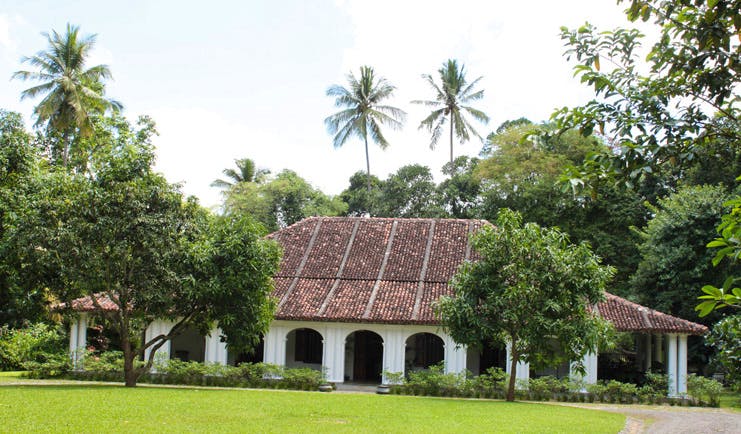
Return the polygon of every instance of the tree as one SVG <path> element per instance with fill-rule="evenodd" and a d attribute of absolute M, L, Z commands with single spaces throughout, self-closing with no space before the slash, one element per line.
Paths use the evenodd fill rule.
<path fill-rule="evenodd" d="M 372 175 L 370 181 L 372 189 L 368 190 L 366 186 L 368 175 L 362 171 L 358 171 L 350 177 L 348 188 L 343 191 L 339 196 L 340 200 L 347 204 L 347 216 L 361 216 L 365 215 L 374 216 L 382 215 L 381 206 L 383 201 L 381 190 L 383 183 L 380 179 Z"/>
<path fill-rule="evenodd" d="M 724 318 L 714 325 L 712 331 L 706 338 L 706 343 L 715 349 L 714 361 L 722 366 L 725 371 L 728 380 L 734 385 L 737 391 L 741 386 L 741 315 L 732 315 Z"/>
<path fill-rule="evenodd" d="M 725 275 L 738 274 L 739 268 L 737 264 L 727 264 L 721 267 L 711 267 L 711 261 L 714 253 L 706 249 L 707 240 L 721 221 L 721 217 L 726 209 L 725 203 L 731 196 L 722 186 L 691 186 L 681 188 L 678 192 L 660 200 L 658 206 L 652 210 L 654 216 L 641 231 L 642 243 L 639 247 L 642 259 L 631 282 L 641 303 L 645 305 L 679 317 L 689 318 L 694 315 L 696 300 L 692 295 L 706 282 L 722 281 Z M 708 325 L 718 320 L 719 315 L 706 317 L 700 321 Z"/>
<path fill-rule="evenodd" d="M 371 186 L 368 141 L 368 136 L 384 150 L 389 144 L 381 131 L 381 126 L 387 126 L 393 129 L 401 129 L 407 113 L 397 108 L 382 104 L 385 99 L 390 98 L 396 88 L 383 77 L 376 77 L 373 68 L 369 66 L 361 66 L 359 80 L 350 72 L 347 77 L 349 89 L 338 85 L 332 85 L 325 94 L 335 98 L 335 106 L 344 109 L 328 117 L 324 121 L 329 133 L 333 135 L 333 143 L 335 148 L 342 147 L 350 137 L 355 136 L 364 141 L 366 158 L 367 174 L 367 188 L 370 192 Z"/>
<path fill-rule="evenodd" d="M 476 175 L 479 160 L 475 158 L 470 158 L 466 156 L 460 156 L 455 159 L 453 163 L 446 163 L 442 170 L 444 174 L 450 177 L 439 184 L 438 189 L 441 204 L 450 216 L 454 218 L 469 219 L 477 216 L 481 203 L 481 181 L 480 177 Z"/>
<path fill-rule="evenodd" d="M 47 131 L 61 135 L 61 143 L 57 153 L 61 153 L 62 163 L 66 167 L 68 163 L 70 141 L 75 134 L 86 137 L 92 134 L 94 130 L 91 119 L 93 114 L 101 114 L 108 110 L 118 111 L 123 107 L 119 102 L 105 98 L 103 80 L 113 77 L 107 65 L 98 65 L 86 69 L 86 62 L 95 43 L 96 35 L 79 36 L 79 27 L 67 24 L 66 32 L 63 36 L 53 30 L 51 35 L 43 33 L 49 44 L 48 49 L 30 57 L 24 57 L 23 61 L 37 68 L 37 71 L 18 71 L 13 74 L 13 79 L 40 81 L 43 83 L 22 91 L 21 99 L 34 98 L 40 95 L 46 95 L 34 110 L 37 126 L 46 125 Z"/>
<path fill-rule="evenodd" d="M 471 102 L 479 100 L 485 95 L 483 90 L 474 91 L 475 87 L 483 77 L 479 77 L 469 84 L 466 79 L 464 64 L 459 67 L 456 60 L 450 59 L 438 70 L 441 84 L 437 84 L 430 74 L 422 74 L 423 79 L 431 86 L 435 93 L 434 100 L 416 100 L 411 102 L 435 108 L 428 117 L 421 121 L 419 129 L 426 128 L 432 135 L 430 147 L 434 149 L 440 138 L 446 121 L 450 123 L 450 163 L 453 164 L 453 137 L 454 133 L 460 142 L 464 143 L 470 140 L 471 135 L 481 138 L 466 117 L 467 113 L 479 122 L 488 123 L 489 118 L 485 113 L 468 105 Z"/>
<path fill-rule="evenodd" d="M 23 228 L 30 210 L 28 199 L 37 187 L 35 183 L 38 161 L 38 148 L 34 147 L 32 136 L 25 131 L 23 120 L 21 114 L 0 110 L 0 323 L 20 328 L 24 321 L 37 321 L 42 319 L 46 300 L 43 289 L 34 290 L 28 286 L 33 277 L 26 274 L 28 267 L 23 267 L 22 253 L 24 249 L 23 242 L 16 237 L 17 232 Z"/>
<path fill-rule="evenodd" d="M 440 217 L 443 213 L 432 176 L 429 167 L 413 164 L 401 167 L 382 184 L 382 198 L 381 207 L 383 216 L 409 218 Z"/>
<path fill-rule="evenodd" d="M 250 219 L 236 216 L 214 217 L 191 199 L 184 203 L 181 192 L 152 170 L 153 149 L 134 135 L 131 142 L 116 146 L 96 155 L 88 175 L 50 172 L 40 183 L 42 188 L 33 199 L 34 216 L 24 227 L 23 239 L 29 246 L 29 263 L 40 263 L 52 271 L 41 283 L 69 307 L 72 299 L 88 296 L 107 327 L 112 327 L 120 337 L 124 358 L 124 373 L 126 386 L 134 386 L 138 378 L 151 367 L 157 350 L 189 326 L 206 333 L 217 321 L 227 345 L 239 350 L 248 350 L 255 344 L 270 322 L 276 304 L 270 297 L 273 273 L 277 272 L 280 254 L 277 244 L 260 238 L 263 233 Z M 170 332 L 142 342 L 145 329 L 154 319 L 170 319 L 175 324 Z M 101 299 L 111 300 L 118 308 L 114 311 L 102 311 L 100 304 Z M 149 358 L 139 365 L 135 361 L 143 358 L 147 349 L 151 349 Z"/>
<path fill-rule="evenodd" d="M 552 117 L 564 129 L 578 128 L 587 136 L 598 129 L 617 150 L 596 155 L 579 168 L 570 172 L 571 178 L 592 186 L 601 179 L 616 177 L 632 182 L 647 174 L 691 163 L 697 151 L 720 139 L 735 143 L 740 142 L 738 84 L 739 80 L 741 48 L 737 36 L 741 28 L 738 0 L 717 0 L 709 1 L 631 0 L 626 13 L 630 21 L 654 19 L 655 24 L 661 28 L 659 40 L 655 42 L 647 58 L 649 71 L 642 75 L 637 50 L 643 37 L 637 29 L 600 32 L 588 23 L 576 30 L 562 28 L 561 35 L 567 46 L 566 57 L 578 60 L 574 70 L 582 82 L 592 86 L 598 98 L 581 107 L 557 110 Z"/>
<path fill-rule="evenodd" d="M 572 245 L 565 234 L 555 229 L 544 228 L 532 223 L 523 224 L 520 214 L 508 210 L 501 212 L 495 226 L 484 227 L 472 237 L 472 245 L 479 256 L 477 261 L 464 263 L 451 281 L 454 297 L 441 297 L 437 309 L 443 327 L 458 344 L 479 347 L 486 342 L 510 344 L 511 372 L 507 395 L 508 402 L 514 400 L 516 364 L 522 361 L 537 367 L 553 366 L 565 361 L 574 361 L 577 368 L 583 370 L 581 360 L 585 354 L 596 351 L 609 327 L 590 307 L 602 300 L 605 286 L 614 273 L 612 267 L 602 266 L 586 244 Z"/>
<path fill-rule="evenodd" d="M 236 184 L 244 182 L 253 182 L 257 183 L 264 182 L 270 171 L 266 169 L 257 169 L 254 161 L 248 158 L 244 158 L 242 159 L 235 159 L 235 165 L 237 166 L 237 170 L 230 168 L 224 169 L 223 174 L 231 180 L 227 180 L 217 179 L 211 183 L 211 187 L 224 188 L 229 189 Z"/>
<path fill-rule="evenodd" d="M 543 137 L 539 132 L 552 130 L 554 126 L 547 124 L 535 125 L 523 119 L 506 122 L 487 138 L 487 152 L 478 165 L 475 175 L 481 179 L 481 204 L 478 209 L 480 217 L 494 221 L 500 209 L 509 208 L 522 214 L 524 221 L 550 227 L 557 227 L 569 234 L 574 242 L 588 242 L 605 263 L 617 268 L 618 272 L 611 284 L 610 291 L 622 296 L 631 296 L 633 292 L 628 282 L 641 259 L 636 245 L 641 241 L 630 227 L 646 225 L 648 210 L 643 203 L 645 199 L 639 192 L 606 184 L 595 196 L 580 197 L 573 194 L 568 184 L 560 185 L 560 176 L 566 167 L 581 164 L 590 153 L 599 151 L 605 146 L 594 136 L 585 137 L 573 130 L 557 135 Z"/>
<path fill-rule="evenodd" d="M 325 215 L 330 216 L 341 215 L 346 212 L 346 206 L 340 199 L 330 197 L 315 188 L 293 171 L 284 170 L 273 179 L 266 181 L 261 184 L 246 182 L 237 184 L 228 191 L 225 201 L 225 208 L 228 215 L 250 215 L 265 226 L 271 232 L 290 225 L 310 216 Z"/>

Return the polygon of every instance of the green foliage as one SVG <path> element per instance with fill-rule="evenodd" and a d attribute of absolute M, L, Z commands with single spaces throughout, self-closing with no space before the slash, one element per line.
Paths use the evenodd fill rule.
<path fill-rule="evenodd" d="M 335 148 L 341 147 L 353 136 L 364 140 L 367 170 L 367 191 L 371 191 L 371 179 L 368 149 L 368 136 L 383 149 L 389 145 L 380 127 L 385 126 L 400 130 L 406 117 L 405 111 L 384 104 L 384 100 L 391 97 L 396 88 L 388 82 L 385 78 L 376 76 L 373 68 L 369 66 L 361 66 L 359 79 L 350 72 L 347 76 L 349 88 L 333 84 L 326 92 L 327 96 L 335 97 L 335 106 L 344 109 L 328 117 L 324 121 L 329 133 L 333 135 L 333 144 Z"/>
<path fill-rule="evenodd" d="M 722 384 L 715 380 L 693 374 L 687 375 L 687 390 L 690 397 L 694 398 L 699 405 L 706 404 L 713 407 L 718 407 L 720 395 L 723 391 L 723 387 Z"/>
<path fill-rule="evenodd" d="M 331 216 L 344 214 L 348 208 L 339 198 L 327 196 L 317 189 L 313 188 L 309 183 L 294 172 L 289 170 L 283 170 L 274 179 L 264 180 L 260 183 L 250 182 L 237 183 L 226 192 L 225 205 L 226 213 L 232 215 L 250 215 L 265 226 L 267 230 L 271 232 L 290 225 L 310 216 Z"/>
<path fill-rule="evenodd" d="M 475 174 L 479 163 L 479 159 L 462 156 L 457 158 L 451 163 L 446 163 L 443 167 L 443 173 L 449 177 L 440 183 L 437 189 L 440 203 L 445 210 L 451 217 L 456 218 L 468 219 L 477 217 L 480 205 L 481 179 Z"/>
<path fill-rule="evenodd" d="M 224 169 L 222 173 L 232 181 L 227 181 L 220 179 L 215 180 L 211 184 L 212 187 L 224 188 L 230 188 L 239 183 L 246 182 L 252 182 L 259 183 L 263 182 L 270 173 L 270 171 L 266 169 L 257 169 L 254 161 L 248 158 L 244 158 L 242 159 L 235 159 L 235 165 L 237 166 L 237 170 L 230 168 Z"/>
<path fill-rule="evenodd" d="M 378 216 L 382 214 L 381 207 L 383 200 L 383 196 L 381 191 L 382 181 L 375 176 L 371 175 L 370 179 L 371 189 L 367 188 L 367 179 L 368 175 L 362 171 L 358 171 L 349 178 L 349 186 L 338 196 L 340 200 L 347 204 L 347 215 L 352 216 L 364 216 L 362 215 Z"/>
<path fill-rule="evenodd" d="M 628 20 L 652 20 L 662 29 L 647 58 L 650 70 L 644 74 L 637 62 L 639 58 L 638 50 L 643 37 L 636 29 L 617 29 L 613 31 L 599 32 L 589 24 L 573 30 L 562 28 L 561 36 L 567 47 L 566 56 L 579 62 L 574 69 L 581 82 L 591 86 L 598 98 L 581 107 L 557 110 L 552 116 L 562 129 L 578 128 L 586 136 L 599 129 L 620 151 L 596 154 L 580 167 L 570 171 L 569 175 L 576 183 L 595 185 L 605 178 L 620 177 L 630 184 L 645 176 L 662 171 L 671 171 L 693 161 L 697 151 L 720 139 L 739 144 L 739 99 L 735 91 L 739 78 L 739 41 L 737 37 L 741 24 L 738 18 L 738 2 L 734 0 L 703 1 L 632 0 L 627 11 Z M 716 123 L 716 116 L 724 121 Z M 601 64 L 610 66 L 602 69 Z"/>
<path fill-rule="evenodd" d="M 500 398 L 504 396 L 506 374 L 500 368 L 490 368 L 484 373 L 478 376 L 471 376 L 470 372 L 462 373 L 445 373 L 444 365 L 440 363 L 423 370 L 408 372 L 405 379 L 402 374 L 396 375 L 388 373 L 384 373 L 392 386 L 392 394 L 437 396 L 492 398 Z"/>
<path fill-rule="evenodd" d="M 642 258 L 637 271 L 632 280 L 639 302 L 652 308 L 684 318 L 693 318 L 696 304 L 692 296 L 704 282 L 718 280 L 738 267 L 710 267 L 712 253 L 705 248 L 706 241 L 720 221 L 729 197 L 724 188 L 719 186 L 692 186 L 681 188 L 678 192 L 660 200 L 654 211 L 654 217 L 641 232 L 643 241 L 640 247 Z M 718 316 L 709 316 L 702 322 L 709 324 L 717 320 Z"/>
<path fill-rule="evenodd" d="M 25 363 L 34 362 L 43 362 L 50 354 L 63 353 L 66 342 L 65 334 L 55 327 L 43 323 L 31 324 L 24 328 L 12 329 L 6 326 L 0 327 L 0 371 L 18 370 L 23 368 Z"/>
<path fill-rule="evenodd" d="M 472 244 L 479 257 L 478 261 L 464 263 L 451 282 L 455 293 L 454 297 L 442 297 L 436 308 L 443 327 L 458 343 L 475 346 L 488 341 L 511 344 L 513 364 L 518 361 L 527 361 L 534 367 L 552 366 L 568 360 L 581 360 L 585 353 L 596 350 L 610 326 L 591 311 L 590 306 L 601 300 L 605 286 L 613 274 L 613 269 L 599 265 L 599 260 L 584 243 L 576 246 L 569 243 L 568 237 L 558 230 L 544 228 L 532 223 L 523 224 L 520 215 L 508 210 L 501 212 L 495 226 L 482 228 L 472 239 Z M 507 399 L 513 399 L 515 377 L 511 375 Z"/>
<path fill-rule="evenodd" d="M 582 137 L 577 131 L 567 131 L 557 136 L 543 137 L 540 133 L 554 130 L 550 124 L 535 125 L 525 120 L 516 120 L 504 124 L 487 138 L 487 150 L 476 170 L 476 175 L 481 179 L 482 201 L 479 207 L 479 216 L 494 222 L 501 208 L 508 208 L 522 213 L 524 221 L 533 222 L 543 226 L 557 227 L 569 234 L 574 242 L 588 241 L 605 263 L 617 268 L 616 278 L 610 288 L 611 292 L 626 296 L 630 291 L 628 279 L 637 267 L 640 257 L 637 246 L 639 240 L 629 227 L 644 225 L 648 215 L 643 199 L 638 192 L 607 185 L 600 189 L 598 194 L 587 197 L 575 196 L 569 185 L 561 186 L 559 181 L 561 174 L 568 166 L 582 163 L 588 154 L 606 148 L 595 136 Z"/>
<path fill-rule="evenodd" d="M 732 384 L 736 390 L 741 390 L 741 315 L 735 315 L 724 318 L 716 323 L 712 328 L 711 332 L 706 338 L 706 343 L 715 350 L 713 361 L 720 365 L 726 376 L 728 382 Z"/>
<path fill-rule="evenodd" d="M 734 271 L 727 277 L 721 287 L 710 285 L 703 286 L 702 290 L 705 294 L 697 298 L 704 300 L 695 308 L 701 317 L 708 315 L 711 311 L 728 307 L 741 309 L 741 288 L 736 286 L 741 279 L 738 275 L 738 265 L 741 254 L 741 196 L 737 195 L 723 205 L 731 208 L 730 212 L 723 215 L 720 223 L 717 228 L 717 232 L 720 236 L 707 244 L 707 248 L 718 248 L 712 260 L 713 267 L 717 267 L 726 259 L 725 266 L 734 266 Z"/>
<path fill-rule="evenodd" d="M 439 217 L 443 212 L 440 206 L 435 185 L 429 168 L 416 164 L 401 167 L 382 184 L 381 192 L 383 199 L 381 203 L 381 216 L 406 218 L 415 217 Z"/>
<path fill-rule="evenodd" d="M 450 164 L 454 164 L 453 151 L 453 135 L 462 143 L 469 141 L 472 136 L 481 138 L 466 117 L 470 116 L 482 123 L 488 123 L 489 118 L 485 113 L 470 106 L 471 102 L 477 101 L 483 98 L 484 91 L 474 89 L 482 78 L 481 76 L 469 83 L 466 78 L 465 65 L 458 65 L 457 60 L 448 59 L 438 71 L 440 82 L 436 83 L 432 76 L 424 73 L 422 77 L 434 92 L 434 100 L 416 100 L 411 102 L 434 108 L 432 112 L 419 124 L 419 129 L 427 129 L 431 134 L 430 148 L 434 149 L 442 134 L 446 122 L 450 123 Z"/>
<path fill-rule="evenodd" d="M 95 43 L 96 35 L 83 36 L 79 35 L 79 27 L 67 24 L 65 34 L 61 35 L 55 31 L 50 34 L 44 33 L 50 47 L 33 56 L 23 58 L 23 61 L 38 69 L 34 71 L 18 71 L 13 74 L 14 79 L 38 81 L 42 83 L 23 91 L 20 99 L 34 98 L 40 95 L 45 95 L 41 102 L 35 107 L 36 126 L 45 125 L 51 135 L 62 135 L 61 140 L 55 143 L 52 149 L 54 158 L 59 158 L 64 166 L 68 166 L 70 140 L 75 136 L 89 137 L 95 129 L 91 118 L 96 114 L 102 114 L 107 110 L 119 111 L 122 107 L 119 102 L 105 98 L 103 80 L 111 78 L 111 73 L 107 65 L 98 65 L 86 69 L 86 62 Z"/>

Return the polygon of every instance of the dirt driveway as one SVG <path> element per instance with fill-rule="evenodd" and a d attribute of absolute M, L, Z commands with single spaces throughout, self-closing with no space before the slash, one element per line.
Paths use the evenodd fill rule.
<path fill-rule="evenodd" d="M 694 408 L 682 407 L 624 405 L 596 404 L 584 405 L 572 404 L 577 407 L 621 413 L 628 416 L 625 428 L 620 433 L 625 434 L 638 434 L 642 433 L 663 434 L 694 434 L 717 433 L 732 433 L 741 434 L 741 412 L 725 409 Z"/>

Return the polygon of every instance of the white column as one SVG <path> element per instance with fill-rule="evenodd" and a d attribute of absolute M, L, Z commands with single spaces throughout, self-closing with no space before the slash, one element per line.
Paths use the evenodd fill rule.
<path fill-rule="evenodd" d="M 87 343 L 87 327 L 88 319 L 87 314 L 83 313 L 72 321 L 70 329 L 70 352 L 72 364 L 74 369 L 82 369 L 81 363 Z"/>
<path fill-rule="evenodd" d="M 516 366 L 516 373 L 515 375 L 517 380 L 520 380 L 520 382 L 527 382 L 529 379 L 529 363 L 525 362 L 518 362 Z M 511 365 L 512 361 L 511 354 L 511 343 L 507 343 L 506 348 L 507 360 L 506 367 L 506 371 L 508 375 L 511 373 Z"/>
<path fill-rule="evenodd" d="M 676 396 L 678 388 L 677 355 L 677 336 L 674 334 L 667 334 L 667 358 L 666 362 L 668 378 L 668 395 L 672 397 Z"/>
<path fill-rule="evenodd" d="M 574 365 L 571 363 L 570 370 L 570 377 L 576 380 L 582 380 L 586 384 L 596 384 L 598 377 L 598 355 L 594 353 L 588 353 L 583 356 L 582 362 L 585 369 L 585 373 L 583 376 L 574 370 Z M 586 389 L 582 389 L 582 392 L 586 392 Z"/>
<path fill-rule="evenodd" d="M 343 382 L 344 368 L 344 356 L 345 350 L 344 333 L 343 329 L 327 328 L 323 348 L 323 363 L 326 370 L 327 381 L 337 383 Z"/>
<path fill-rule="evenodd" d="M 285 358 L 287 333 L 284 327 L 276 326 L 271 326 L 265 338 L 264 359 L 266 363 L 274 364 L 284 366 L 286 362 Z"/>
<path fill-rule="evenodd" d="M 388 330 L 383 337 L 384 341 L 383 350 L 383 371 L 393 373 L 404 373 L 404 368 L 406 348 L 406 343 L 401 330 Z M 382 382 L 387 385 L 389 381 L 384 374 Z"/>
<path fill-rule="evenodd" d="M 465 346 L 458 347 L 450 335 L 444 334 L 444 350 L 445 372 L 448 373 L 461 373 L 465 371 L 466 367 L 466 354 L 467 350 Z"/>
<path fill-rule="evenodd" d="M 646 364 L 645 369 L 647 371 L 651 369 L 652 363 L 652 337 L 651 333 L 648 333 L 645 338 L 646 345 L 645 352 L 645 360 Z"/>
<path fill-rule="evenodd" d="M 70 325 L 70 329 L 69 348 L 70 357 L 73 368 L 77 368 L 78 355 L 77 354 L 77 335 L 79 318 L 73 318 Z"/>
<path fill-rule="evenodd" d="M 205 347 L 204 362 L 226 365 L 227 361 L 227 352 L 226 343 L 221 341 L 220 337 L 222 333 L 221 328 L 215 327 L 205 338 Z"/>
<path fill-rule="evenodd" d="M 156 320 L 150 323 L 145 331 L 145 343 L 160 335 L 165 335 L 169 333 L 174 325 L 172 322 L 164 320 Z M 171 341 L 167 340 L 157 351 L 155 355 L 155 360 L 159 359 L 168 360 L 170 359 L 171 347 Z M 144 359 L 148 361 L 151 351 L 151 346 L 145 350 Z"/>
<path fill-rule="evenodd" d="M 680 395 L 686 395 L 687 391 L 687 335 L 679 335 L 677 362 L 677 393 Z"/>

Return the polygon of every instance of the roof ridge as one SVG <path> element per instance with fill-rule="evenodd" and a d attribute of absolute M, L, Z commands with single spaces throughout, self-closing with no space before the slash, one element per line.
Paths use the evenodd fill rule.
<path fill-rule="evenodd" d="M 288 298 L 295 288 L 296 285 L 301 277 L 301 274 L 307 262 L 314 243 L 317 237 L 321 227 L 321 219 L 314 228 L 313 232 L 308 245 L 300 263 L 296 270 L 296 274 L 291 284 L 282 298 L 278 305 L 279 310 L 285 303 Z"/>
<path fill-rule="evenodd" d="M 382 279 L 391 251 L 391 249 L 398 225 L 398 221 L 393 221 L 390 233 L 384 254 L 383 260 L 377 276 L 377 278 L 371 293 L 369 300 L 362 317 L 365 319 L 369 317 L 379 289 Z"/>
<path fill-rule="evenodd" d="M 429 260 L 434 236 L 436 222 L 434 219 L 430 224 L 430 228 L 424 254 L 423 260 L 418 281 L 418 286 L 415 298 L 415 301 L 412 313 L 412 320 L 417 320 L 419 315 L 425 280 L 429 264 Z"/>

